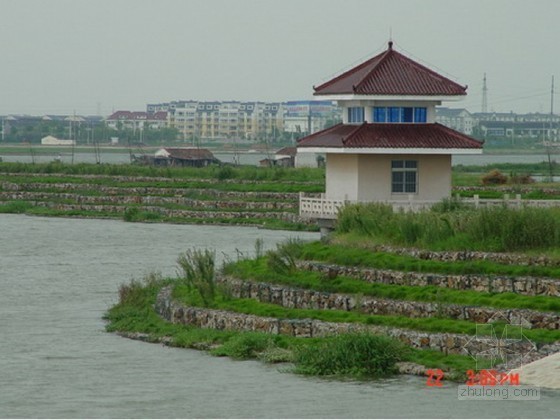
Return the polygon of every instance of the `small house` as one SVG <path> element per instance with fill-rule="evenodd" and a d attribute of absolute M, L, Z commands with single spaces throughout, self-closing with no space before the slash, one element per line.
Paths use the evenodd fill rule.
<path fill-rule="evenodd" d="M 195 167 L 204 167 L 213 164 L 221 163 L 208 149 L 198 148 L 190 147 L 192 148 L 162 148 L 155 152 L 153 163 L 159 166 L 172 166 Z"/>
<path fill-rule="evenodd" d="M 320 219 L 334 219 L 340 207 L 346 202 L 380 202 L 392 204 L 394 208 L 418 209 L 429 206 L 451 195 L 451 157 L 457 154 L 482 154 L 482 142 L 435 122 L 437 107 L 444 101 L 455 101 L 465 97 L 467 88 L 441 75 L 395 50 L 391 41 L 386 50 L 315 88 L 314 94 L 323 99 L 337 101 L 343 112 L 343 119 L 341 123 L 300 139 L 297 146 L 298 153 L 323 153 L 326 157 L 326 192 L 321 198 L 300 196 L 300 212 L 302 216 Z"/>

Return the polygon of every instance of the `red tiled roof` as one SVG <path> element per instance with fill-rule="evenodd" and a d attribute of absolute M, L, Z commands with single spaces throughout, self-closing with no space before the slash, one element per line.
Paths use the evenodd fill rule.
<path fill-rule="evenodd" d="M 317 87 L 314 87 L 315 95 L 349 94 L 370 95 L 386 95 L 443 96 L 466 95 L 466 88 L 420 64 L 394 50 L 391 41 L 387 50 Z"/>
<path fill-rule="evenodd" d="M 308 147 L 331 148 L 421 148 L 454 149 L 482 149 L 482 142 L 437 123 L 422 124 L 402 123 L 365 123 L 360 125 L 340 124 L 300 139 L 298 143 L 298 148 Z"/>
<path fill-rule="evenodd" d="M 289 147 L 285 147 L 275 152 L 276 155 L 283 155 L 292 156 L 296 156 L 297 152 L 297 148 L 295 147 L 287 146 Z"/>

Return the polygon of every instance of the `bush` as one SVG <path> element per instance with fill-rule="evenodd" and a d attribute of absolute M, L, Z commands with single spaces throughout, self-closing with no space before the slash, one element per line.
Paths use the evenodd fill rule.
<path fill-rule="evenodd" d="M 293 273 L 297 268 L 296 264 L 297 260 L 301 255 L 303 247 L 301 240 L 295 239 L 291 239 L 286 242 L 277 245 L 277 249 L 274 251 L 269 251 L 267 254 L 267 265 L 269 269 L 276 273 L 287 274 Z"/>
<path fill-rule="evenodd" d="M 507 177 L 504 175 L 498 170 L 494 169 L 484 176 L 483 175 L 482 181 L 481 179 L 483 185 L 499 185 L 506 184 L 507 182 Z"/>
<path fill-rule="evenodd" d="M 234 169 L 230 166 L 222 166 L 217 173 L 216 178 L 220 180 L 224 180 L 231 179 L 235 177 L 235 173 Z"/>
<path fill-rule="evenodd" d="M 233 358 L 242 360 L 255 358 L 268 349 L 275 347 L 275 339 L 276 337 L 262 333 L 246 333 L 235 336 L 230 339 L 223 345 L 212 352 L 213 355 L 220 356 L 228 356 Z"/>
<path fill-rule="evenodd" d="M 0 213 L 12 213 L 19 214 L 24 213 L 31 209 L 33 206 L 32 204 L 26 201 L 12 201 L 0 204 Z"/>
<path fill-rule="evenodd" d="M 335 375 L 361 377 L 380 377 L 396 373 L 396 362 L 401 361 L 405 353 L 404 346 L 394 340 L 387 337 L 368 334 L 344 334 L 326 340 L 317 344 L 308 344 L 297 349 L 295 354 L 296 372 L 305 374 L 318 375 Z"/>
<path fill-rule="evenodd" d="M 180 277 L 189 290 L 197 290 L 201 296 L 204 306 L 209 306 L 214 300 L 216 294 L 215 271 L 215 252 L 205 249 L 204 251 L 196 250 L 189 250 L 179 256 L 177 262 L 182 273 L 178 273 Z"/>
<path fill-rule="evenodd" d="M 511 173 L 510 175 L 510 179 L 509 180 L 510 184 L 528 184 L 535 183 L 535 181 L 529 174 L 525 174 L 519 175 L 515 173 Z"/>

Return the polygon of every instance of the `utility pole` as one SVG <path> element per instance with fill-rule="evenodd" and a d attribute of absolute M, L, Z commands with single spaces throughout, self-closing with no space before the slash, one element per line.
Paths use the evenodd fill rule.
<path fill-rule="evenodd" d="M 549 126 L 549 130 L 547 150 L 549 169 L 550 182 L 553 182 L 554 179 L 553 162 L 551 158 L 552 149 L 552 128 L 553 120 L 554 98 L 554 74 L 551 81 L 551 94 L 550 111 Z"/>
<path fill-rule="evenodd" d="M 487 113 L 488 111 L 487 97 L 487 93 L 488 89 L 487 88 L 487 84 L 486 73 L 484 73 L 483 81 L 482 96 L 482 113 Z"/>

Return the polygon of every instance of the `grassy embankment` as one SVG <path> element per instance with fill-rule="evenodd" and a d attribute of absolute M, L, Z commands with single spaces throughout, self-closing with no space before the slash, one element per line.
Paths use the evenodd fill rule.
<path fill-rule="evenodd" d="M 526 309 L 549 312 L 560 312 L 560 298 L 547 296 L 527 296 L 510 293 L 485 293 L 468 290 L 461 291 L 439 287 L 423 286 L 403 286 L 369 283 L 343 276 L 332 277 L 297 269 L 295 260 L 313 260 L 353 266 L 429 273 L 519 276 L 525 275 L 558 278 L 560 274 L 560 263 L 551 266 L 500 264 L 487 259 L 462 262 L 431 261 L 373 250 L 372 245 L 379 244 L 422 247 L 437 250 L 448 249 L 534 253 L 543 253 L 554 259 L 560 236 L 557 211 L 530 209 L 518 211 L 501 208 L 476 211 L 452 202 L 440 204 L 435 210 L 414 215 L 396 214 L 382 206 L 350 206 L 341 214 L 337 232 L 331 243 L 288 244 L 264 256 L 257 250 L 257 258 L 252 260 L 243 259 L 225 265 L 224 272 L 230 276 L 252 281 L 286 285 L 304 289 L 353 295 L 358 298 L 367 296 L 416 302 L 492 307 L 502 309 Z M 204 297 L 207 289 L 198 289 L 182 279 L 153 280 L 143 285 L 136 283 L 120 290 L 133 290 L 137 298 L 129 299 L 121 292 L 121 301 L 107 313 L 109 331 L 139 332 L 150 334 L 153 339 L 168 335 L 175 346 L 211 349 L 212 354 L 240 358 L 257 357 L 268 362 L 289 361 L 294 362 L 296 372 L 325 375 L 378 376 L 394 372 L 395 361 L 408 361 L 418 363 L 428 368 L 444 368 L 458 377 L 475 364 L 470 357 L 409 348 L 390 339 L 375 339 L 370 336 L 341 336 L 337 338 L 309 339 L 228 331 L 217 331 L 170 324 L 158 317 L 152 307 L 161 284 L 175 283 L 174 297 L 187 305 L 204 306 L 241 313 L 291 319 L 315 319 L 333 322 L 346 322 L 402 328 L 424 332 L 443 332 L 473 335 L 477 332 L 475 322 L 440 317 L 426 318 L 366 314 L 359 311 L 317 310 L 287 308 L 250 299 L 235 299 L 226 291 L 216 287 L 211 298 Z M 523 331 L 527 338 L 541 344 L 560 340 L 560 330 L 531 329 Z M 388 354 L 382 348 L 390 348 Z"/>
<path fill-rule="evenodd" d="M 50 216 L 103 217 L 121 218 L 128 221 L 184 223 L 208 223 L 245 225 L 298 230 L 316 230 L 315 225 L 298 221 L 297 212 L 298 192 L 320 192 L 323 188 L 323 170 L 313 169 L 234 167 L 180 168 L 160 168 L 126 165 L 99 165 L 83 164 L 67 165 L 58 163 L 40 164 L 0 163 L 0 183 L 6 183 L 0 191 L 3 197 L 0 206 L 0 213 L 21 213 Z M 10 191 L 26 192 L 28 199 L 14 199 Z M 149 202 L 130 202 L 129 197 L 149 198 Z M 108 193 L 102 191 L 107 188 L 112 190 Z M 98 206 L 93 209 L 90 202 Z M 168 198 L 178 198 L 174 202 Z M 200 212 L 207 213 L 201 217 Z"/>
<path fill-rule="evenodd" d="M 27 193 L 24 197 L 15 198 L 9 194 L 14 188 L 3 187 L 0 191 L 0 212 L 56 216 L 118 218 L 130 221 L 153 222 L 234 224 L 300 230 L 317 229 L 313 223 L 305 224 L 297 220 L 298 192 L 324 192 L 324 170 L 304 168 L 211 167 L 205 168 L 159 168 L 131 165 L 65 164 L 52 162 L 45 164 L 0 163 L 0 182 L 17 185 L 16 190 Z M 560 187 L 545 183 L 491 187 L 481 185 L 481 173 L 497 166 L 505 171 L 521 173 L 546 173 L 547 163 L 524 165 L 505 164 L 482 167 L 455 167 L 453 174 L 454 193 L 465 197 L 477 194 L 482 198 L 502 198 L 504 193 L 522 193 L 522 198 L 560 198 Z M 142 202 L 130 202 L 129 197 L 151 197 L 150 206 Z M 172 197 L 183 197 L 183 202 L 169 202 Z M 103 188 L 117 189 L 109 194 L 101 192 Z M 212 212 L 201 217 L 200 211 Z M 222 204 L 228 200 L 227 210 Z M 163 190 L 154 192 L 155 187 Z M 105 195 L 111 199 L 102 200 Z"/>
<path fill-rule="evenodd" d="M 253 299 L 235 299 L 226 290 L 214 285 L 209 297 L 208 289 L 194 287 L 186 279 L 188 275 L 181 279 L 152 281 L 144 285 L 123 286 L 125 291 L 132 287 L 141 299 L 137 301 L 124 299 L 121 291 L 121 301 L 107 313 L 109 331 L 143 332 L 152 335 L 152 339 L 163 336 L 171 337 L 172 345 L 211 349 L 212 354 L 237 358 L 257 357 L 267 362 L 290 361 L 295 363 L 295 371 L 303 373 L 369 377 L 395 372 L 393 364 L 398 361 L 414 362 L 429 368 L 444 368 L 452 377 L 459 378 L 466 370 L 474 367 L 474 361 L 469 356 L 447 355 L 433 351 L 412 349 L 389 339 L 380 346 L 368 335 L 305 339 L 252 333 L 216 331 L 168 324 L 156 315 L 152 308 L 160 284 L 175 284 L 174 297 L 188 306 L 208 307 L 240 313 L 286 319 L 314 319 L 332 322 L 346 322 L 402 328 L 424 332 L 441 332 L 476 335 L 476 323 L 442 317 L 424 318 L 365 314 L 357 310 L 350 311 L 297 309 L 259 302 Z M 223 271 L 233 277 L 259 282 L 288 285 L 303 289 L 391 299 L 492 307 L 504 309 L 526 309 L 560 313 L 560 299 L 556 297 L 518 295 L 510 293 L 482 293 L 469 290 L 461 291 L 443 288 L 373 284 L 342 276 L 332 277 L 297 269 L 294 261 L 308 259 L 356 266 L 444 273 L 475 273 L 514 276 L 519 274 L 558 277 L 560 270 L 557 265 L 550 267 L 499 264 L 491 261 L 451 262 L 426 261 L 404 256 L 375 252 L 344 242 L 344 236 L 336 237 L 337 244 L 307 243 L 288 243 L 264 255 L 256 248 L 257 259 L 243 259 L 225 264 Z M 560 340 L 560 330 L 531 329 L 522 331 L 528 339 L 541 344 Z M 374 373 L 370 368 L 368 354 L 374 354 L 383 359 L 384 367 Z M 351 361 L 351 366 L 341 365 L 338 358 Z M 388 360 L 381 348 L 390 348 Z M 500 323 L 494 326 L 499 333 Z"/>
<path fill-rule="evenodd" d="M 192 287 L 185 278 L 173 279 L 163 279 L 151 274 L 142 282 L 134 282 L 120 287 L 119 302 L 105 314 L 108 332 L 140 333 L 149 334 L 149 340 L 156 342 L 164 336 L 172 346 L 209 350 L 214 356 L 228 356 L 238 360 L 256 358 L 268 363 L 292 362 L 296 373 L 335 376 L 348 376 L 362 379 L 386 376 L 396 372 L 395 362 L 406 361 L 446 369 L 451 377 L 458 377 L 474 366 L 471 357 L 456 355 L 445 355 L 436 351 L 412 349 L 386 337 L 366 334 L 347 334 L 336 337 L 318 338 L 300 338 L 260 333 L 204 329 L 166 322 L 155 313 L 153 307 L 157 293 L 165 285 L 176 284 L 175 297 L 188 305 L 209 307 L 270 316 L 309 317 L 311 313 L 296 310 L 286 311 L 282 308 L 262 304 L 248 299 L 240 300 L 229 297 L 228 293 L 217 287 L 211 299 L 202 298 L 201 290 Z M 352 314 L 337 313 L 333 311 L 316 311 L 316 319 L 352 321 Z"/>

